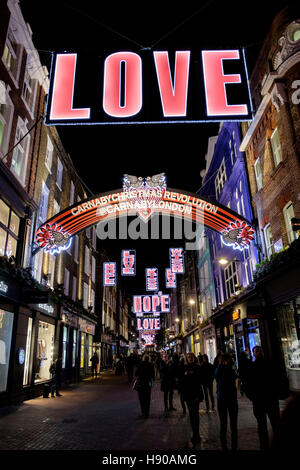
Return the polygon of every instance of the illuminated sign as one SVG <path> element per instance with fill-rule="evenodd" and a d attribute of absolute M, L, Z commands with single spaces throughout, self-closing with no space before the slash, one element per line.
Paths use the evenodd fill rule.
<path fill-rule="evenodd" d="M 158 291 L 159 287 L 158 276 L 158 269 L 156 268 L 146 268 L 146 290 L 149 291 Z"/>
<path fill-rule="evenodd" d="M 104 58 L 102 52 L 93 56 L 81 53 L 58 53 L 53 55 L 50 77 L 50 84 L 45 122 L 49 125 L 90 124 L 106 125 L 111 124 L 188 123 L 233 120 L 240 121 L 253 119 L 244 52 L 237 49 L 232 50 L 176 51 L 144 51 L 137 53 L 130 51 L 113 52 Z M 94 92 L 95 97 L 91 99 L 90 90 Z"/>
<path fill-rule="evenodd" d="M 166 288 L 175 288 L 177 287 L 177 283 L 176 274 L 172 272 L 171 268 L 167 268 L 166 267 L 165 272 Z"/>
<path fill-rule="evenodd" d="M 136 272 L 135 269 L 136 255 L 136 251 L 134 250 L 124 250 L 122 251 L 121 262 L 121 274 L 124 276 L 135 276 Z"/>
<path fill-rule="evenodd" d="M 53 315 L 55 310 L 53 306 L 48 304 L 43 304 L 41 303 L 37 305 L 38 308 L 46 312 L 50 315 Z"/>
<path fill-rule="evenodd" d="M 170 265 L 172 273 L 184 274 L 184 252 L 183 248 L 170 248 L 169 252 L 170 254 Z"/>
<path fill-rule="evenodd" d="M 145 342 L 145 346 L 149 346 L 154 344 L 155 342 L 155 334 L 147 333 L 148 334 L 143 334 L 141 335 L 141 339 Z"/>
<path fill-rule="evenodd" d="M 148 317 L 144 317 L 142 318 L 137 318 L 137 326 L 138 330 L 159 330 L 160 328 L 160 319 L 158 318 Z"/>
<path fill-rule="evenodd" d="M 0 292 L 6 294 L 8 290 L 8 285 L 6 284 L 2 281 L 0 281 Z"/>
<path fill-rule="evenodd" d="M 240 309 L 237 309 L 233 311 L 232 316 L 232 320 L 235 321 L 239 319 L 240 319 Z"/>
<path fill-rule="evenodd" d="M 116 268 L 116 263 L 114 262 L 104 262 L 103 265 L 103 286 L 115 286 L 116 284 L 117 275 Z"/>
<path fill-rule="evenodd" d="M 75 204 L 55 215 L 39 227 L 36 233 L 36 241 L 38 248 L 55 253 L 67 249 L 70 245 L 73 236 L 100 222 L 106 221 L 117 217 L 139 215 L 145 223 L 152 214 L 165 214 L 195 222 L 222 235 L 224 243 L 239 249 L 247 248 L 254 237 L 254 231 L 249 222 L 244 219 L 237 213 L 219 203 L 192 193 L 166 188 L 166 175 L 162 173 L 147 178 L 124 175 L 123 182 L 123 189 L 98 195 Z"/>
<path fill-rule="evenodd" d="M 165 313 L 170 311 L 170 298 L 168 294 L 162 294 L 162 292 L 158 292 L 158 294 L 150 295 L 139 295 L 133 296 L 133 311 L 137 316 L 141 316 L 144 314 L 148 314 L 152 313 L 153 315 L 157 315 L 160 313 Z"/>

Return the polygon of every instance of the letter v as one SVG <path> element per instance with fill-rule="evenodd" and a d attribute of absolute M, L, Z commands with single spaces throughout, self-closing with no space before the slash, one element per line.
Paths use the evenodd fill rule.
<path fill-rule="evenodd" d="M 168 52 L 164 51 L 155 51 L 153 52 L 156 69 L 164 117 L 172 117 L 186 116 L 188 84 L 190 51 L 176 51 L 174 80 L 172 84 L 172 80 L 169 62 Z"/>

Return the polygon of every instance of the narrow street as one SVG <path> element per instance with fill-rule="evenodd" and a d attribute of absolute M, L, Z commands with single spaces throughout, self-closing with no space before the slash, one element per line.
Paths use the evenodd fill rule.
<path fill-rule="evenodd" d="M 125 451 L 129 450 L 175 450 L 180 452 L 189 449 L 190 428 L 188 414 L 184 415 L 181 409 L 178 393 L 175 392 L 174 406 L 177 410 L 164 413 L 163 394 L 160 390 L 160 380 L 156 379 L 151 401 L 150 416 L 148 420 L 139 419 L 140 412 L 137 394 L 127 382 L 127 376 L 116 376 L 112 370 L 103 373 L 100 379 L 88 380 L 62 391 L 62 397 L 51 398 L 46 399 L 42 397 L 27 401 L 19 406 L 8 407 L 0 409 L 0 450 L 111 450 Z M 239 416 L 238 420 L 239 440 L 239 450 L 247 450 L 254 451 L 259 449 L 255 418 L 253 416 L 251 403 L 245 398 L 239 397 Z M 213 451 L 221 449 L 219 439 L 219 422 L 217 412 L 206 414 L 203 402 L 200 411 L 200 432 L 202 439 L 202 446 L 200 450 Z M 228 442 L 230 446 L 230 434 Z"/>

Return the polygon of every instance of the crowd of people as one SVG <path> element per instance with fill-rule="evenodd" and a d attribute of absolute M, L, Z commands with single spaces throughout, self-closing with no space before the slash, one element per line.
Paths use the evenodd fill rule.
<path fill-rule="evenodd" d="M 228 450 L 227 435 L 228 421 L 231 433 L 231 450 L 236 451 L 238 447 L 238 392 L 252 401 L 253 413 L 257 421 L 257 429 L 261 450 L 269 449 L 271 445 L 268 431 L 267 418 L 269 418 L 273 432 L 273 443 L 276 439 L 280 419 L 279 399 L 286 399 L 289 393 L 287 384 L 283 387 L 284 380 L 271 362 L 265 359 L 263 350 L 261 346 L 254 346 L 253 351 L 253 360 L 248 352 L 243 352 L 239 358 L 238 367 L 234 363 L 232 354 L 219 351 L 213 363 L 210 363 L 207 354 L 197 356 L 190 352 L 185 355 L 152 353 L 141 356 L 133 354 L 124 360 L 124 371 L 126 368 L 129 383 L 133 383 L 133 389 L 137 391 L 142 413 L 140 417 L 146 420 L 149 416 L 151 399 L 151 390 L 156 379 L 160 381 L 160 389 L 163 393 L 163 401 L 165 412 L 177 411 L 174 405 L 174 393 L 178 392 L 183 414 L 188 411 L 192 435 L 191 442 L 194 447 L 200 444 L 201 440 L 199 431 L 200 421 L 199 411 L 201 402 L 203 402 L 207 413 L 218 412 L 220 427 L 220 441 L 223 450 Z"/>

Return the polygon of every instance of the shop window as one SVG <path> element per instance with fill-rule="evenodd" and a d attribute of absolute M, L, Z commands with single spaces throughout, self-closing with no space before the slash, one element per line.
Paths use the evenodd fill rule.
<path fill-rule="evenodd" d="M 291 219 L 295 216 L 292 202 L 290 202 L 284 207 L 283 211 L 285 223 L 287 234 L 289 244 L 293 242 L 297 237 L 297 232 L 296 232 L 292 230 Z"/>
<path fill-rule="evenodd" d="M 26 345 L 25 357 L 24 366 L 23 385 L 28 385 L 29 383 L 29 373 L 30 353 L 31 349 L 32 331 L 32 318 L 28 317 L 28 322 L 27 330 Z"/>
<path fill-rule="evenodd" d="M 276 128 L 271 136 L 271 139 L 270 139 L 273 156 L 275 168 L 277 167 L 282 160 L 282 152 L 279 137 L 278 133 L 278 129 Z"/>
<path fill-rule="evenodd" d="M 0 256 L 5 256 L 9 257 L 12 256 L 16 256 L 18 238 L 20 219 L 3 200 L 0 199 Z"/>
<path fill-rule="evenodd" d="M 224 270 L 225 282 L 226 294 L 227 298 L 228 298 L 235 294 L 236 290 L 238 290 L 239 286 L 239 283 L 237 269 L 235 261 L 232 261 Z"/>
<path fill-rule="evenodd" d="M 254 165 L 255 174 L 257 187 L 257 191 L 258 191 L 262 188 L 263 184 L 262 175 L 262 171 L 261 162 L 260 158 L 257 158 Z"/>
<path fill-rule="evenodd" d="M 300 322 L 300 298 L 298 297 L 295 301 L 295 309 L 293 301 L 281 305 L 276 308 L 276 315 L 278 323 L 278 334 L 280 341 L 286 367 L 291 370 L 296 371 L 300 374 L 300 332 L 299 328 Z"/>
<path fill-rule="evenodd" d="M 259 328 L 259 320 L 255 319 L 247 319 L 247 329 L 249 345 L 250 353 L 252 354 L 253 349 L 256 345 L 257 346 L 261 345 L 260 333 Z"/>
<path fill-rule="evenodd" d="M 14 313 L 0 310 L 0 392 L 6 391 L 7 387 L 7 383 L 9 364 L 11 344 L 12 333 Z"/>
<path fill-rule="evenodd" d="M 78 333 L 77 335 L 77 330 L 73 330 L 72 343 L 72 367 L 75 367 L 76 362 L 77 350 L 77 339 Z"/>
<path fill-rule="evenodd" d="M 54 345 L 54 335 L 55 329 L 54 325 L 41 321 L 39 321 L 38 336 L 38 340 L 36 357 L 35 366 L 35 383 L 51 379 L 51 375 L 49 371 L 50 366 L 53 362 L 54 356 L 53 357 Z"/>
<path fill-rule="evenodd" d="M 81 332 L 80 352 L 80 368 L 82 369 L 84 368 L 85 360 L 85 333 Z"/>
<path fill-rule="evenodd" d="M 67 360 L 67 355 L 69 340 L 69 329 L 67 326 L 63 326 L 63 331 L 62 350 L 62 368 L 66 368 Z"/>
<path fill-rule="evenodd" d="M 89 334 L 87 335 L 88 339 L 88 359 L 90 359 L 92 357 L 93 353 L 93 336 Z M 91 365 L 91 362 L 89 361 L 89 365 Z"/>

